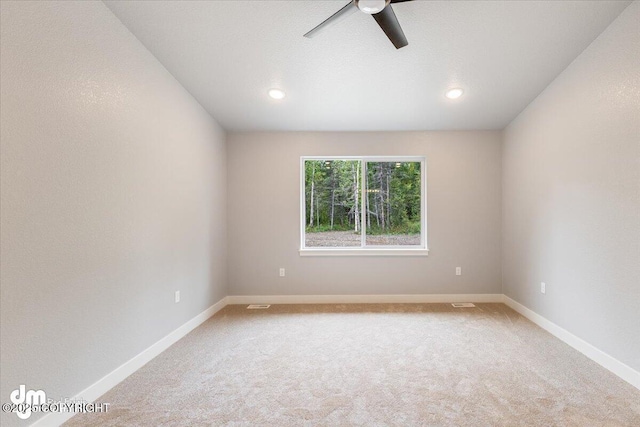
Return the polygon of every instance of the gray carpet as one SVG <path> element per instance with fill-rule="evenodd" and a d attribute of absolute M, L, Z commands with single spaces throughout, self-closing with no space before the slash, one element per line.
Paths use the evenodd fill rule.
<path fill-rule="evenodd" d="M 230 305 L 98 400 L 112 404 L 107 414 L 81 414 L 68 421 L 67 426 L 196 426 L 213 425 L 250 426 L 640 426 L 640 392 L 502 304 L 478 304 L 476 308 L 456 309 L 446 304 L 377 304 L 373 305 L 280 305 L 261 311 Z"/>

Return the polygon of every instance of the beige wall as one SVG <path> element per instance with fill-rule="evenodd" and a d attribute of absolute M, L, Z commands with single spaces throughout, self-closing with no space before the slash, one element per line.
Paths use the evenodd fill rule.
<path fill-rule="evenodd" d="M 506 130 L 503 160 L 504 169 L 503 178 L 503 287 L 507 295 L 633 368 L 640 371 L 640 29 L 640 4 L 635 2 L 542 93 Z M 546 295 L 540 293 L 540 282 L 546 282 Z"/>
<path fill-rule="evenodd" d="M 236 295 L 396 294 L 501 293 L 500 261 L 501 133 L 479 132 L 270 133 L 239 133 L 228 135 L 228 244 L 229 294 Z M 304 155 L 423 155 L 427 157 L 428 241 L 430 252 L 429 257 L 299 257 L 300 157 Z M 463 267 L 463 276 L 455 276 L 455 266 Z M 278 277 L 279 266 L 286 269 L 286 277 Z"/>
<path fill-rule="evenodd" d="M 1 333 L 1 402 L 9 402 L 9 393 L 20 384 L 45 390 L 50 398 L 72 397 L 226 295 L 226 173 L 225 133 L 101 2 L 1 2 L 1 8 Z M 2 426 L 18 423 L 16 415 L 2 413 Z M 174 290 L 181 290 L 182 302 L 174 304 Z"/>

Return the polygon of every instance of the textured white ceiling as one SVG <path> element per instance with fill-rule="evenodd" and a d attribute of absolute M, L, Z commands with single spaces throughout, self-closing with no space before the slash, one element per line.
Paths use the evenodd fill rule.
<path fill-rule="evenodd" d="M 393 5 L 410 45 L 398 51 L 394 48 L 371 16 L 358 12 L 312 39 L 303 38 L 304 34 L 348 2 L 344 1 L 104 1 L 107 5 L 160 61 L 227 130 L 395 130 L 502 129 L 525 107 L 620 14 L 630 2 L 584 1 L 415 1 Z M 465 95 L 455 102 L 444 98 L 445 89 L 453 86 L 464 87 Z M 266 94 L 271 87 L 283 88 L 288 96 L 282 101 L 273 101 Z"/>

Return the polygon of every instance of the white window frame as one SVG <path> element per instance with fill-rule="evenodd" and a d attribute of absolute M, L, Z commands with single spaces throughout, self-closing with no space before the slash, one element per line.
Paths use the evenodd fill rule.
<path fill-rule="evenodd" d="M 427 256 L 429 251 L 427 244 L 427 196 L 426 191 L 427 183 L 426 179 L 427 173 L 426 157 L 422 156 L 301 156 L 300 161 L 300 247 L 299 252 L 300 256 Z M 387 246 L 377 245 L 365 246 L 366 236 L 366 221 L 362 221 L 361 247 L 332 247 L 328 248 L 318 247 L 305 247 L 306 213 L 305 174 L 305 164 L 306 160 L 358 160 L 362 162 L 362 174 L 363 178 L 361 184 L 361 214 L 363 219 L 366 212 L 366 192 L 367 162 L 421 162 L 421 246 Z"/>

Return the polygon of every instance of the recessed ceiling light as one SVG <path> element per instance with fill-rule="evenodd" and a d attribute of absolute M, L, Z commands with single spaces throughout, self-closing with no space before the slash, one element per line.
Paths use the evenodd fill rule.
<path fill-rule="evenodd" d="M 279 100 L 283 99 L 286 96 L 284 91 L 283 91 L 279 89 L 270 89 L 268 92 L 269 96 L 274 99 Z"/>
<path fill-rule="evenodd" d="M 460 88 L 451 88 L 453 89 L 449 89 L 446 93 L 445 96 L 450 99 L 456 99 L 463 95 L 464 90 Z"/>

